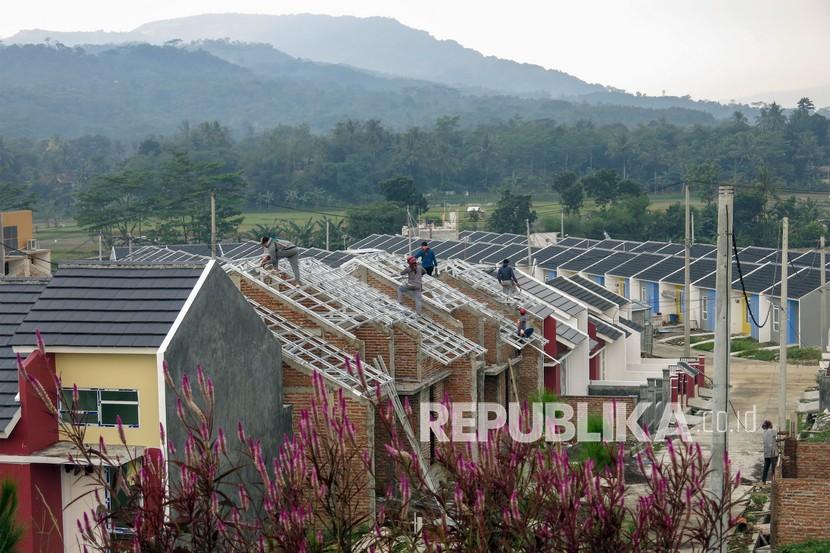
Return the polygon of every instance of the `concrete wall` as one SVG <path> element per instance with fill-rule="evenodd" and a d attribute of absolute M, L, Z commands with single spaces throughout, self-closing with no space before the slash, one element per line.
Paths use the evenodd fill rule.
<path fill-rule="evenodd" d="M 811 347 L 820 347 L 822 330 L 820 327 L 820 321 L 821 295 L 820 290 L 815 290 L 801 298 L 799 307 L 800 323 L 800 331 L 801 345 Z M 830 293 L 826 293 L 824 300 L 828 309 L 827 313 L 830 314 Z M 827 332 L 826 327 L 823 332 Z"/>
<path fill-rule="evenodd" d="M 195 387 L 196 365 L 201 364 L 214 383 L 216 391 L 216 424 L 232 434 L 238 421 L 242 421 L 249 436 L 261 439 L 267 456 L 275 454 L 282 438 L 291 428 L 290 412 L 284 409 L 282 385 L 282 358 L 280 345 L 229 278 L 218 266 L 214 266 L 167 350 L 165 357 L 175 382 L 180 382 L 182 373 L 190 374 Z M 175 424 L 175 397 L 169 393 L 165 396 L 170 439 L 183 444 L 184 435 L 181 428 Z"/>

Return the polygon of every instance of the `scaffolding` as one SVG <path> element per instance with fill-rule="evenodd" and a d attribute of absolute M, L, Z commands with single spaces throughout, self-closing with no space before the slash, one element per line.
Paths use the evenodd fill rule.
<path fill-rule="evenodd" d="M 348 331 L 368 322 L 374 322 L 389 327 L 399 322 L 421 332 L 421 352 L 446 366 L 463 357 L 482 355 L 487 350 L 478 344 L 414 313 L 362 281 L 340 269 L 329 267 L 317 259 L 305 258 L 300 260 L 304 284 L 299 284 L 292 278 L 284 280 L 276 270 L 261 268 L 256 260 L 249 260 L 227 266 L 225 270 L 234 270 L 262 283 L 274 293 Z M 292 276 L 289 268 L 279 271 Z"/>
<path fill-rule="evenodd" d="M 443 311 L 450 313 L 457 309 L 464 307 L 471 309 L 499 324 L 499 339 L 520 350 L 528 341 L 518 336 L 515 323 L 511 320 L 482 303 L 475 300 L 442 281 L 435 278 L 424 278 L 422 284 L 422 296 L 425 302 Z M 399 283 L 401 262 L 395 255 L 384 253 L 370 253 L 358 257 L 343 265 L 343 271 L 353 272 L 359 267 L 363 267 L 396 287 Z M 538 332 L 530 340 L 540 346 L 544 346 L 548 341 Z"/>

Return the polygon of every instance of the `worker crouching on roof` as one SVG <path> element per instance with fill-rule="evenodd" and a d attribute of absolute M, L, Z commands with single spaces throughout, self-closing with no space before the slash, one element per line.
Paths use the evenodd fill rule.
<path fill-rule="evenodd" d="M 407 267 L 399 274 L 407 276 L 406 282 L 399 287 L 397 291 L 397 298 L 399 303 L 403 303 L 403 292 L 410 292 L 414 297 L 416 310 L 417 314 L 421 315 L 422 297 L 422 278 L 425 273 L 425 269 L 417 263 L 417 259 L 413 256 L 407 256 Z"/>
<path fill-rule="evenodd" d="M 534 330 L 533 328 L 527 326 L 528 321 L 527 312 L 525 308 L 518 308 L 519 316 L 517 320 L 517 334 L 520 338 L 524 338 L 529 340 L 532 337 Z"/>
<path fill-rule="evenodd" d="M 434 271 L 437 273 L 437 259 L 435 253 L 430 248 L 428 242 L 424 241 L 421 245 L 420 249 L 413 254 L 415 258 L 421 258 L 421 263 L 427 275 L 432 276 Z"/>
<path fill-rule="evenodd" d="M 301 283 L 299 260 L 299 254 L 297 246 L 291 242 L 284 240 L 275 239 L 267 236 L 263 236 L 260 243 L 267 253 L 262 259 L 261 266 L 272 266 L 275 270 L 279 269 L 278 265 L 280 257 L 288 260 L 296 282 Z"/>

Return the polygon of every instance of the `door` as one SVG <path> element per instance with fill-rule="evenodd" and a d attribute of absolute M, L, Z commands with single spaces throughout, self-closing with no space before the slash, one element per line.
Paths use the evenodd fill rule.
<path fill-rule="evenodd" d="M 747 304 L 746 299 L 743 295 L 740 299 L 742 311 L 742 317 L 741 334 L 746 335 L 751 335 L 751 320 L 749 314 L 749 304 Z"/>

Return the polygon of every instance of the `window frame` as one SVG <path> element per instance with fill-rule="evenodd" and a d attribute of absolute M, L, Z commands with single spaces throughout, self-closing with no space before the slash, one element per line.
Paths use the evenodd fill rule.
<path fill-rule="evenodd" d="M 709 320 L 709 300 L 708 296 L 704 294 L 701 298 L 701 320 Z"/>
<path fill-rule="evenodd" d="M 96 411 L 84 410 L 77 411 L 86 415 L 97 414 L 97 422 L 86 422 L 83 424 L 106 428 L 114 428 L 118 426 L 115 422 L 109 423 L 103 423 L 103 405 L 135 405 L 136 409 L 136 424 L 121 423 L 124 428 L 140 428 L 141 414 L 141 408 L 140 391 L 136 389 L 116 388 L 78 388 L 79 394 L 83 392 L 94 392 L 96 395 Z M 127 401 L 107 399 L 102 399 L 102 394 L 107 392 L 128 393 L 135 393 L 136 400 Z M 64 399 L 71 398 L 73 392 L 73 388 L 62 388 L 59 412 L 62 421 L 66 421 L 64 414 L 69 413 L 69 409 L 65 408 Z"/>
<path fill-rule="evenodd" d="M 772 310 L 772 332 L 780 332 L 780 306 L 773 303 Z"/>

